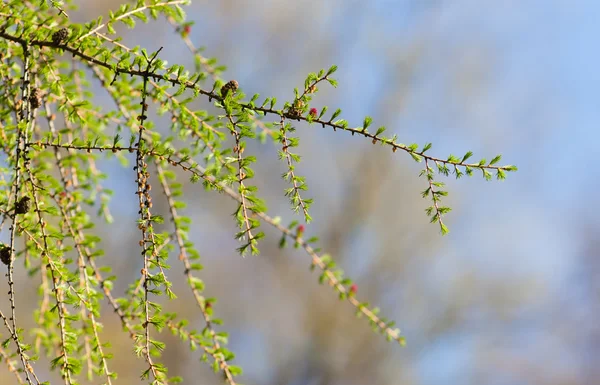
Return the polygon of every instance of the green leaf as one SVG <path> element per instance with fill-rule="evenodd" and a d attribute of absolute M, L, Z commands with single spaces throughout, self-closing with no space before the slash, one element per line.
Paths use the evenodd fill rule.
<path fill-rule="evenodd" d="M 234 376 L 238 376 L 243 374 L 243 371 L 241 367 L 233 365 L 230 365 L 229 368 L 230 373 Z"/>
<path fill-rule="evenodd" d="M 335 119 L 341 114 L 342 111 L 339 107 L 333 114 L 329 121 L 331 122 L 332 121 Z"/>
<path fill-rule="evenodd" d="M 492 159 L 489 164 L 489 165 L 493 165 L 501 160 L 501 155 L 498 155 Z"/>
<path fill-rule="evenodd" d="M 445 235 L 449 233 L 449 230 L 447 226 L 442 222 L 441 224 L 440 222 L 440 228 L 442 235 Z"/>
<path fill-rule="evenodd" d="M 461 161 L 461 163 L 463 163 L 470 158 L 473 154 L 474 153 L 470 151 L 466 153 L 463 157 Z"/>
<path fill-rule="evenodd" d="M 321 113 L 319 115 L 318 119 L 320 120 L 326 112 L 328 109 L 327 105 L 326 107 L 325 105 L 322 109 Z"/>

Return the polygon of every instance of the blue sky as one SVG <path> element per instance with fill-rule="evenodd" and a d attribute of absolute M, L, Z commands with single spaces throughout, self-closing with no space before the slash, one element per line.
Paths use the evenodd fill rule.
<path fill-rule="evenodd" d="M 291 68 L 275 75 L 282 79 L 295 70 L 295 59 L 333 40 L 332 61 L 339 66 L 340 89 L 328 93 L 329 98 L 346 111 L 345 117 L 355 124 L 377 111 L 390 78 L 405 77 L 408 90 L 397 103 L 398 113 L 383 123 L 404 142 L 434 143 L 433 153 L 442 156 L 474 150 L 479 157 L 503 153 L 503 162 L 519 165 L 519 171 L 502 183 L 484 183 L 481 178 L 457 183 L 449 181 L 451 192 L 466 201 L 450 215 L 452 231 L 433 266 L 444 271 L 437 280 L 452 279 L 452 272 L 468 266 L 485 280 L 511 285 L 534 279 L 542 287 L 541 299 L 529 301 L 516 321 L 495 331 L 472 321 L 442 339 L 423 346 L 418 357 L 421 384 L 477 383 L 474 379 L 476 346 L 482 340 L 501 338 L 518 361 L 536 360 L 517 353 L 549 347 L 551 360 L 561 360 L 576 381 L 585 381 L 585 374 L 573 353 L 579 348 L 552 343 L 552 326 L 545 319 L 565 306 L 578 306 L 570 301 L 579 289 L 572 277 L 580 266 L 580 216 L 585 215 L 590 226 L 600 225 L 596 215 L 587 213 L 595 208 L 594 191 L 598 188 L 599 174 L 593 163 L 598 152 L 600 68 L 596 37 L 600 34 L 598 2 L 534 1 L 431 1 L 432 7 L 414 5 L 420 2 L 354 2 L 322 13 L 329 15 L 312 21 L 311 27 L 284 34 L 294 47 L 287 60 Z M 233 59 L 229 64 L 230 74 L 250 74 L 242 83 L 260 90 L 261 84 L 253 75 L 268 72 L 268 64 L 261 60 L 237 63 Z M 248 38 L 237 42 L 243 52 L 268 50 L 270 44 L 260 44 L 265 33 L 257 22 L 241 26 Z M 490 369 L 485 384 L 526 384 L 525 376 L 501 374 L 499 369 Z M 405 61 L 417 56 L 419 64 L 408 74 L 399 73 L 404 67 L 396 61 L 398 53 Z M 311 9 L 328 8 L 327 4 L 302 2 L 301 10 Z M 248 15 L 249 20 L 261 20 L 260 11 Z M 398 162 L 410 162 L 407 157 L 398 156 Z M 404 314 L 400 308 L 395 313 L 400 320 Z M 409 332 L 418 333 L 418 328 L 409 326 Z M 313 70 L 333 63 L 319 63 Z M 479 318 L 489 326 L 489 317 Z M 458 259 L 463 264 L 452 269 Z M 584 302 L 594 300 L 584 294 Z M 259 31 L 255 40 L 253 28 Z"/>

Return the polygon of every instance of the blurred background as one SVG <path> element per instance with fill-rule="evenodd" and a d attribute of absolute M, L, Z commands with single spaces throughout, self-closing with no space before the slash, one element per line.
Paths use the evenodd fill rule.
<path fill-rule="evenodd" d="M 600 2 L 555 0 L 281 1 L 259 1 L 195 1 L 187 10 L 189 20 L 195 21 L 189 36 L 194 45 L 206 47 L 204 54 L 229 67 L 224 80 L 236 79 L 246 95 L 276 96 L 280 102 L 293 99 L 293 87 L 302 87 L 307 74 L 337 64 L 338 89 L 322 85 L 311 106 L 340 108 L 352 127 L 360 125 L 365 115 L 373 116 L 373 127 L 383 125 L 403 143 L 434 144 L 429 153 L 443 158 L 474 151 L 477 160 L 503 154 L 502 164 L 515 164 L 520 168 L 503 182 L 487 182 L 477 173 L 470 179 L 443 178 L 451 195 L 444 201 L 454 209 L 445 219 L 451 232 L 443 238 L 424 212 L 430 201 L 420 197 L 426 181 L 418 177 L 421 167 L 406 154 L 371 144 L 369 140 L 313 125 L 297 124 L 302 160 L 297 173 L 306 177 L 309 190 L 304 196 L 315 198 L 307 236 L 319 235 L 321 245 L 358 285 L 358 298 L 381 307 L 383 316 L 396 320 L 408 342 L 404 349 L 373 333 L 364 319 L 355 319 L 353 309 L 309 271 L 310 259 L 301 250 L 278 250 L 278 235 L 266 227 L 260 256 L 241 258 L 235 251 L 234 201 L 196 185 L 186 185 L 186 214 L 193 218 L 192 238 L 200 252 L 207 297 L 219 298 L 214 311 L 230 334 L 229 348 L 237 354 L 234 363 L 244 368 L 240 383 L 265 385 L 370 384 L 437 385 L 445 384 L 538 385 L 598 384 L 600 380 L 600 225 L 594 201 L 600 178 L 597 168 L 600 76 L 597 38 L 600 34 Z M 105 240 L 106 255 L 102 261 L 120 274 L 118 295 L 139 275 L 139 261 L 125 256 L 138 254 L 139 231 L 132 226 L 136 211 L 132 170 L 107 166 L 108 184 L 119 197 L 110 202 L 116 224 L 99 230 Z M 280 176 L 285 170 L 272 143 L 256 144 L 247 149 L 259 157 L 255 181 L 273 216 L 281 216 L 284 224 L 301 217 L 291 213 Z M 161 58 L 193 68 L 193 58 L 172 26 L 162 19 L 132 30 L 117 29 L 128 46 L 139 45 L 153 51 L 164 45 Z M 136 359 L 128 337 L 111 311 L 102 320 L 115 357 L 109 364 L 123 384 L 138 383 L 144 361 Z M 171 375 L 183 375 L 185 384 L 215 384 L 221 381 L 184 343 L 165 333 L 168 348 L 163 357 Z M 203 326 L 185 283 L 176 257 L 169 275 L 180 299 L 164 306 L 192 320 L 195 328 Z M 82 1 L 80 10 L 70 15 L 74 22 L 86 22 L 117 8 L 120 1 Z M 156 210 L 166 215 L 166 206 L 156 198 Z M 208 108 L 210 102 L 200 98 L 198 108 Z"/>

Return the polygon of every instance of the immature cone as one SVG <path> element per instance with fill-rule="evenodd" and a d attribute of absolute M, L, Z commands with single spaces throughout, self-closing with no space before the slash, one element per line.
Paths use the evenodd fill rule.
<path fill-rule="evenodd" d="M 5 265 L 9 265 L 10 261 L 11 254 L 10 251 L 10 247 L 6 246 L 7 245 L 3 245 L 1 246 L 0 247 L 0 261 Z"/>
<path fill-rule="evenodd" d="M 23 197 L 16 203 L 15 208 L 15 214 L 24 214 L 29 211 L 30 205 L 30 198 L 28 197 Z"/>
<path fill-rule="evenodd" d="M 53 43 L 57 44 L 64 40 L 68 37 L 69 33 L 67 28 L 61 28 L 61 29 L 53 33 L 52 38 Z"/>
<path fill-rule="evenodd" d="M 221 94 L 223 98 L 225 98 L 231 89 L 232 93 L 235 93 L 239 86 L 238 82 L 235 80 L 230 80 L 229 82 L 224 85 L 221 89 Z"/>
<path fill-rule="evenodd" d="M 292 116 L 294 118 L 298 118 L 300 117 L 302 113 L 302 109 L 304 108 L 304 102 L 301 100 L 296 100 L 292 106 L 288 109 L 288 114 Z"/>

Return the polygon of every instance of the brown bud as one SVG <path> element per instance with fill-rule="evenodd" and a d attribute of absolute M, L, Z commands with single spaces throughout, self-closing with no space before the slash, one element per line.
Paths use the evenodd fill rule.
<path fill-rule="evenodd" d="M 28 99 L 32 108 L 35 109 L 40 107 L 42 102 L 41 98 L 42 94 L 40 89 L 36 88 L 34 88 L 31 93 L 31 94 Z"/>
<path fill-rule="evenodd" d="M 64 40 L 68 37 L 69 33 L 69 32 L 67 28 L 61 28 L 61 29 L 53 33 L 52 38 L 53 43 L 57 44 Z"/>
<path fill-rule="evenodd" d="M 238 82 L 235 80 L 230 80 L 229 82 L 224 85 L 221 89 L 221 94 L 224 99 L 228 94 L 231 90 L 233 94 L 236 92 L 239 86 Z"/>
<path fill-rule="evenodd" d="M 29 211 L 30 205 L 30 198 L 26 196 L 27 197 L 23 197 L 16 203 L 15 208 L 15 214 L 24 214 Z"/>
<path fill-rule="evenodd" d="M 4 264 L 8 266 L 10 262 L 11 254 L 10 247 L 5 245 L 1 245 L 3 246 L 0 246 L 0 261 Z"/>

